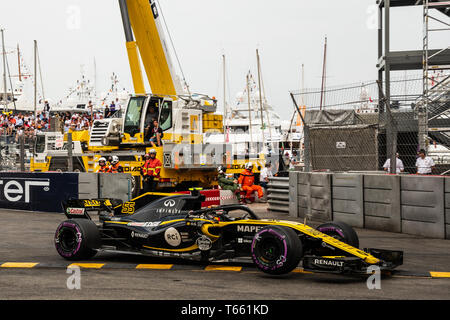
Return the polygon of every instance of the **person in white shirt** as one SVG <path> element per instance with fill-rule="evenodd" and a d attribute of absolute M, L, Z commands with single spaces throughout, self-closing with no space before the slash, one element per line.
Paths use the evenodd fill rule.
<path fill-rule="evenodd" d="M 418 174 L 428 175 L 431 174 L 435 166 L 435 164 L 431 157 L 426 156 L 426 153 L 424 149 L 419 150 L 419 156 L 416 161 L 417 173 Z"/>
<path fill-rule="evenodd" d="M 260 184 L 263 188 L 267 188 L 267 187 L 269 180 L 270 177 L 273 177 L 273 174 L 271 168 L 271 164 L 269 161 L 265 166 L 260 172 Z"/>
<path fill-rule="evenodd" d="M 402 172 L 404 172 L 404 165 L 402 161 L 402 160 L 399 159 L 399 155 L 400 154 L 396 153 L 396 173 L 398 174 Z M 386 172 L 389 173 L 390 173 L 390 159 L 391 158 L 387 159 L 383 167 Z"/>
<path fill-rule="evenodd" d="M 260 170 L 260 186 L 263 188 L 264 192 L 264 200 L 266 200 L 267 196 L 267 192 L 269 180 L 270 177 L 273 177 L 272 169 L 271 164 L 269 161 L 268 163 L 266 163 L 264 168 Z"/>

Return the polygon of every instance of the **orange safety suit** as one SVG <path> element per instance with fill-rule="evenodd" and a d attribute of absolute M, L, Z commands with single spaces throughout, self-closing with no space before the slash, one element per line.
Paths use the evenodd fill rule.
<path fill-rule="evenodd" d="M 250 198 L 253 192 L 257 191 L 259 199 L 260 198 L 262 198 L 264 194 L 261 186 L 257 185 L 254 184 L 255 177 L 253 173 L 253 172 L 250 171 L 246 169 L 244 169 L 240 174 L 238 181 L 238 182 L 242 187 L 243 190 L 246 191 L 246 199 Z"/>
<path fill-rule="evenodd" d="M 142 176 L 143 174 L 144 178 L 147 176 L 153 177 L 154 180 L 159 180 L 160 173 L 162 165 L 160 160 L 156 158 L 149 158 L 149 159 L 145 161 L 145 162 L 141 168 Z"/>
<path fill-rule="evenodd" d="M 110 167 L 110 171 L 108 172 L 115 173 L 122 173 L 124 172 L 123 168 L 120 164 L 119 162 L 114 165 L 111 165 Z"/>
<path fill-rule="evenodd" d="M 107 173 L 111 172 L 110 169 L 110 167 L 106 165 L 104 166 L 100 166 L 100 167 L 97 172 L 100 173 Z"/>

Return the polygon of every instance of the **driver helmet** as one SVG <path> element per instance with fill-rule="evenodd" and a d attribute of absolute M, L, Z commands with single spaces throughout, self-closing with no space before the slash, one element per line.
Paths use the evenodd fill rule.
<path fill-rule="evenodd" d="M 226 172 L 226 168 L 223 166 L 219 166 L 218 169 L 218 173 L 220 174 L 224 174 Z"/>
<path fill-rule="evenodd" d="M 98 162 L 99 162 L 99 165 L 104 166 L 106 165 L 106 158 L 102 157 L 101 157 Z M 102 163 L 103 161 L 103 165 Z"/>
<path fill-rule="evenodd" d="M 111 163 L 114 165 L 118 163 L 119 161 L 119 160 L 118 156 L 113 156 L 112 159 Z"/>
<path fill-rule="evenodd" d="M 152 154 L 156 154 L 157 153 L 155 149 L 150 149 L 148 153 L 149 155 Z"/>
<path fill-rule="evenodd" d="M 247 162 L 249 163 L 246 163 L 245 168 L 249 170 L 252 169 L 253 169 L 253 164 L 251 162 Z"/>

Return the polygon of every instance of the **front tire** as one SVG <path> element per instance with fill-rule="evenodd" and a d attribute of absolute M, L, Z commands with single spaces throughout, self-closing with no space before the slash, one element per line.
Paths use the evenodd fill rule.
<path fill-rule="evenodd" d="M 347 224 L 342 222 L 331 222 L 319 225 L 316 229 L 321 232 L 330 236 L 355 248 L 359 248 L 359 239 L 357 234 L 353 228 Z M 331 256 L 340 255 L 347 256 L 348 253 L 338 249 L 334 250 L 324 247 L 316 248 L 314 254 L 322 256 Z"/>
<path fill-rule="evenodd" d="M 68 260 L 85 260 L 91 258 L 98 252 L 94 249 L 98 249 L 101 245 L 100 233 L 97 227 L 93 221 L 85 219 L 70 219 L 72 220 L 67 220 L 61 223 L 58 227 L 55 234 L 55 246 L 58 253 L 64 258 Z"/>
<path fill-rule="evenodd" d="M 297 267 L 303 255 L 303 250 L 302 243 L 297 234 L 293 229 L 280 226 L 268 226 L 263 228 L 254 236 L 251 248 L 251 254 L 253 262 L 256 264 L 257 268 L 266 273 L 273 275 L 279 275 L 291 272 L 291 271 Z"/>

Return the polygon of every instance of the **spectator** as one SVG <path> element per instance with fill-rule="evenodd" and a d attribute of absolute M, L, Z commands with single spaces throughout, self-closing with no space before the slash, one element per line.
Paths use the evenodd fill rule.
<path fill-rule="evenodd" d="M 404 165 L 402 161 L 402 160 L 399 159 L 399 155 L 400 154 L 396 153 L 396 173 L 398 174 L 402 172 L 404 172 Z M 388 173 L 390 173 L 390 157 L 389 160 L 388 158 L 383 166 L 384 170 Z"/>
<path fill-rule="evenodd" d="M 294 170 L 296 165 L 300 164 L 299 163 L 297 155 L 297 151 L 295 150 L 294 150 L 291 157 L 290 156 L 289 165 L 289 170 Z"/>
<path fill-rule="evenodd" d="M 161 140 L 163 136 L 163 132 L 161 128 L 160 128 L 157 120 L 155 120 L 153 121 L 153 125 L 150 129 L 149 127 L 150 137 L 150 142 L 153 147 L 159 146 L 163 145 L 162 144 Z"/>
<path fill-rule="evenodd" d="M 264 168 L 261 170 L 260 175 L 260 185 L 265 189 L 267 189 L 268 184 L 270 176 L 271 177 L 273 177 L 273 174 L 271 170 L 271 163 L 269 162 L 267 163 L 266 163 Z"/>
<path fill-rule="evenodd" d="M 432 172 L 435 168 L 435 164 L 431 157 L 426 156 L 426 153 L 424 149 L 422 149 L 418 152 L 419 156 L 416 161 L 417 173 L 417 174 L 428 175 L 432 174 Z"/>
<path fill-rule="evenodd" d="M 116 106 L 114 102 L 115 101 L 112 101 L 110 106 L 109 109 L 110 109 L 109 112 L 109 116 L 107 117 L 113 117 L 113 116 L 116 111 Z"/>
<path fill-rule="evenodd" d="M 118 116 L 121 117 L 122 106 L 118 98 L 116 98 L 116 103 L 115 101 L 116 108 L 117 113 L 118 111 Z"/>
<path fill-rule="evenodd" d="M 104 110 L 104 118 L 109 118 L 110 113 L 110 109 L 109 108 L 107 104 Z"/>

